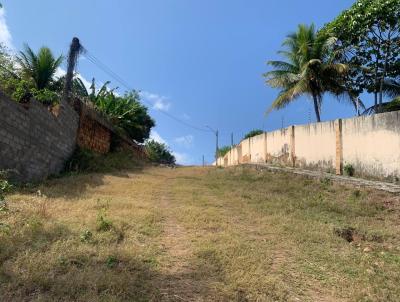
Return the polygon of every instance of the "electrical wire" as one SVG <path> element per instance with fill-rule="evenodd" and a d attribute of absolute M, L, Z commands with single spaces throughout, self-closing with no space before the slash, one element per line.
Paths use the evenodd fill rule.
<path fill-rule="evenodd" d="M 95 65 L 104 72 L 119 83 L 125 88 L 130 91 L 134 90 L 127 82 L 110 68 L 102 62 L 95 56 L 89 51 L 85 48 L 83 49 L 85 50 L 83 54 L 91 63 Z M 199 131 L 208 132 L 212 132 L 208 129 L 199 127 L 191 124 L 167 112 L 163 110 L 158 111 L 167 116 L 175 121 L 195 130 Z M 145 99 L 141 100 L 149 105 L 150 106 L 155 105 Z"/>

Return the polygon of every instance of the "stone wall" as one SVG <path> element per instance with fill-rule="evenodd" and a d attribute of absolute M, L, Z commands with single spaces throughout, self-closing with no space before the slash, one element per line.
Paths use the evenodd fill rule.
<path fill-rule="evenodd" d="M 63 170 L 65 162 L 71 155 L 75 149 L 77 128 L 79 119 L 78 115 L 70 105 L 62 103 L 56 113 L 49 112 L 47 108 L 37 101 L 33 100 L 26 104 L 20 104 L 13 101 L 0 92 L 0 170 L 9 170 L 9 176 L 14 179 L 20 181 L 34 181 L 42 179 L 50 175 L 58 173 Z"/>
<path fill-rule="evenodd" d="M 248 139 L 244 140 L 223 158 L 218 160 L 218 164 L 226 166 L 244 163 L 258 163 L 263 162 L 287 166 L 294 166 L 306 169 L 319 170 L 343 175 L 343 168 L 347 165 L 353 166 L 356 176 L 380 179 L 400 179 L 400 111 L 392 112 L 332 121 L 290 127 L 267 133 Z"/>

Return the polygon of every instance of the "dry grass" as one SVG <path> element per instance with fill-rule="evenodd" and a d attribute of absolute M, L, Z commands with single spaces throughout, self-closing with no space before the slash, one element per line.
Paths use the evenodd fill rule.
<path fill-rule="evenodd" d="M 8 211 L 0 211 L 0 296 L 2 301 L 345 301 L 396 301 L 400 295 L 400 247 L 398 197 L 384 193 L 334 185 L 327 181 L 312 180 L 287 174 L 237 168 L 233 169 L 189 168 L 146 168 L 141 170 L 107 174 L 76 175 L 53 180 L 31 190 L 26 189 L 8 196 Z"/>

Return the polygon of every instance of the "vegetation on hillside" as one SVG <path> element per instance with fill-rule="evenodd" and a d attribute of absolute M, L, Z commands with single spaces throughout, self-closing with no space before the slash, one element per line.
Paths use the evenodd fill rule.
<path fill-rule="evenodd" d="M 63 61 L 63 55 L 55 56 L 49 48 L 43 46 L 36 54 L 27 44 L 24 50 L 20 52 L 16 57 L 12 56 L 4 46 L 0 46 L 0 89 L 7 94 L 17 102 L 28 102 L 32 97 L 47 106 L 51 106 L 56 104 L 60 101 L 65 79 L 65 75 L 57 78 L 56 74 L 60 67 Z M 121 96 L 115 93 L 115 89 L 109 89 L 108 86 L 110 82 L 106 82 L 100 89 L 96 89 L 94 78 L 90 88 L 86 87 L 78 75 L 74 76 L 72 88 L 72 94 L 88 102 L 92 103 L 95 108 L 106 115 L 116 128 L 121 130 L 133 140 L 142 143 L 149 138 L 151 128 L 155 126 L 155 121 L 150 117 L 147 107 L 140 103 L 140 99 L 139 95 L 136 91 L 128 92 Z"/>
<path fill-rule="evenodd" d="M 241 169 L 186 168 L 171 170 L 151 167 L 138 174 L 133 170 L 103 174 L 83 174 L 51 180 L 37 187 L 18 190 L 7 196 L 7 208 L 0 212 L 0 290 L 2 301 L 286 301 L 398 301 L 400 272 L 400 235 L 398 229 L 400 210 L 398 196 L 366 189 L 343 186 L 324 180 L 309 179 L 291 174 Z"/>
<path fill-rule="evenodd" d="M 158 142 L 154 140 L 150 140 L 146 141 L 145 146 L 146 152 L 150 161 L 156 163 L 174 165 L 176 161 L 175 157 L 174 156 L 166 144 Z"/>

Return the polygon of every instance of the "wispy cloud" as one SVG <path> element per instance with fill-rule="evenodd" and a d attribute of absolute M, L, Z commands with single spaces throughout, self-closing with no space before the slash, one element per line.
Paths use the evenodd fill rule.
<path fill-rule="evenodd" d="M 188 121 L 189 120 L 192 118 L 187 114 L 185 112 L 182 116 L 183 119 Z"/>
<path fill-rule="evenodd" d="M 140 94 L 141 97 L 151 103 L 153 106 L 152 108 L 156 110 L 165 111 L 169 111 L 170 107 L 171 107 L 171 103 L 169 102 L 167 97 L 163 96 L 153 93 L 145 91 L 141 91 Z"/>
<path fill-rule="evenodd" d="M 187 148 L 193 147 L 194 137 L 193 135 L 185 135 L 187 136 L 178 137 L 174 139 L 174 142 Z"/>
<path fill-rule="evenodd" d="M 0 43 L 11 49 L 13 49 L 14 48 L 12 42 L 12 37 L 7 25 L 6 20 L 6 16 L 4 8 L 0 8 Z"/>

